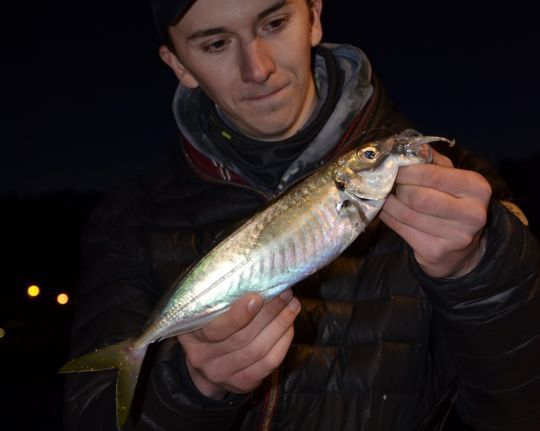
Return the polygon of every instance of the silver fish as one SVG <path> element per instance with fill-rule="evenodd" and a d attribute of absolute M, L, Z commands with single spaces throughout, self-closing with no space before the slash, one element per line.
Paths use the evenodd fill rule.
<path fill-rule="evenodd" d="M 60 369 L 61 373 L 117 369 L 116 398 L 117 423 L 120 428 L 127 419 L 141 365 L 150 343 L 200 328 L 231 307 L 233 302 L 247 293 L 258 293 L 265 300 L 271 299 L 290 286 L 307 277 L 336 258 L 353 242 L 380 210 L 392 188 L 400 166 L 431 162 L 431 149 L 428 144 L 436 141 L 453 142 L 441 137 L 425 137 L 412 130 L 407 130 L 399 134 L 364 145 L 323 166 L 263 210 L 252 217 L 190 268 L 187 273 L 171 286 L 154 310 L 140 336 L 86 354 L 70 361 Z"/>

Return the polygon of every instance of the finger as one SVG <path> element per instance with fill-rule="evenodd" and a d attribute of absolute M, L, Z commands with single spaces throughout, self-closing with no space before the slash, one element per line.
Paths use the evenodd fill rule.
<path fill-rule="evenodd" d="M 257 309 L 252 308 L 251 311 L 256 310 L 254 315 L 247 324 L 242 326 L 238 325 L 227 330 L 221 326 L 230 322 L 227 320 L 218 322 L 214 325 L 209 325 L 201 330 L 203 341 L 217 343 L 217 347 L 223 354 L 247 344 L 271 321 L 280 313 L 287 304 L 293 295 L 291 289 L 287 289 L 279 295 Z M 247 304 L 248 308 L 254 306 L 249 302 Z"/>
<path fill-rule="evenodd" d="M 469 272 L 478 262 L 479 258 L 473 261 L 470 259 L 475 257 L 471 255 L 480 242 L 480 231 L 475 234 L 471 233 L 467 234 L 460 229 L 456 230 L 452 236 L 445 232 L 446 237 L 443 237 L 441 233 L 432 234 L 426 233 L 404 223 L 387 213 L 381 214 L 381 220 L 386 224 L 405 240 L 413 250 L 416 260 L 420 266 L 425 272 L 433 277 L 444 277 L 455 276 Z M 479 256 L 477 251 L 474 256 Z"/>
<path fill-rule="evenodd" d="M 264 305 L 250 322 L 244 327 L 238 331 L 232 334 L 228 337 L 218 342 L 214 342 L 211 350 L 208 350 L 204 353 L 210 358 L 221 356 L 239 349 L 250 344 L 266 327 L 270 323 L 280 314 L 290 301 L 293 295 L 291 290 L 288 289 Z M 209 335 L 205 334 L 206 340 Z"/>
<path fill-rule="evenodd" d="M 476 196 L 459 198 L 444 192 L 438 190 L 420 186 L 400 185 L 396 190 L 395 195 L 389 197 L 383 209 L 390 212 L 395 215 L 400 215 L 399 218 L 409 224 L 413 222 L 420 224 L 417 220 L 417 213 L 428 215 L 433 217 L 437 217 L 443 220 L 455 220 L 459 222 L 465 222 L 477 220 L 482 223 L 486 212 L 487 202 L 479 199 Z M 399 207 L 396 198 L 403 205 Z"/>
<path fill-rule="evenodd" d="M 272 373 L 284 360 L 294 336 L 294 326 L 288 327 L 288 329 L 265 356 L 250 366 L 238 371 L 231 379 L 234 383 L 234 387 L 233 391 L 237 393 L 246 393 L 251 391 L 258 387 L 262 380 Z"/>
<path fill-rule="evenodd" d="M 265 304 L 251 321 L 246 326 L 222 340 L 215 340 L 215 334 L 211 333 L 209 334 L 204 332 L 207 328 L 194 332 L 196 333 L 182 335 L 177 338 L 182 345 L 190 362 L 196 367 L 204 367 L 208 362 L 241 348 L 252 342 L 269 323 L 279 315 L 292 298 L 292 291 L 288 288 L 277 297 Z"/>
<path fill-rule="evenodd" d="M 224 340 L 222 348 L 223 353 L 232 351 L 247 345 L 260 336 L 267 326 L 279 316 L 287 306 L 292 306 L 293 294 L 292 289 L 287 289 L 278 296 L 274 298 L 265 304 L 263 306 L 250 323 L 239 331 L 233 334 L 226 340 Z"/>
<path fill-rule="evenodd" d="M 485 222 L 485 211 L 481 208 L 476 209 L 477 214 L 466 218 L 455 207 L 449 206 L 448 211 L 440 216 L 425 213 L 417 211 L 404 203 L 399 199 L 394 196 L 390 196 L 384 206 L 380 216 L 381 220 L 395 231 L 414 247 L 413 243 L 415 239 L 422 236 L 422 234 L 432 236 L 434 240 L 437 238 L 451 241 L 457 248 L 466 247 L 471 241 L 473 237 L 483 226 Z M 453 218 L 449 217 L 448 213 L 453 213 L 457 213 L 457 217 Z M 473 212 L 470 208 L 466 208 L 464 211 Z M 440 208 L 445 208 L 445 205 L 440 205 Z M 471 207 L 475 205 L 468 205 Z"/>
<path fill-rule="evenodd" d="M 414 185 L 432 188 L 452 195 L 458 197 L 475 196 L 483 200 L 489 200 L 491 193 L 491 189 L 488 182 L 479 174 L 475 172 L 430 164 L 417 165 L 400 168 L 396 180 L 396 184 L 401 185 Z"/>
<path fill-rule="evenodd" d="M 423 250 L 423 255 L 432 256 L 434 260 L 447 249 L 448 240 L 440 236 L 439 237 L 439 232 L 432 234 L 419 229 L 403 222 L 388 212 L 381 211 L 379 216 L 382 221 L 408 243 L 413 250 Z"/>
<path fill-rule="evenodd" d="M 186 338 L 205 343 L 216 343 L 224 340 L 248 325 L 260 310 L 263 305 L 263 300 L 259 295 L 253 294 L 247 294 L 242 297 L 232 304 L 231 308 L 223 314 L 219 316 L 204 327 L 196 331 L 190 333 L 185 337 L 179 336 L 182 338 Z"/>
<path fill-rule="evenodd" d="M 259 334 L 251 343 L 236 350 L 219 357 L 213 358 L 206 368 L 207 376 L 208 379 L 216 382 L 224 382 L 227 377 L 232 376 L 241 370 L 250 366 L 264 358 L 270 352 L 283 336 L 293 326 L 294 321 L 300 310 L 300 304 L 297 298 L 292 298 L 286 306 Z"/>

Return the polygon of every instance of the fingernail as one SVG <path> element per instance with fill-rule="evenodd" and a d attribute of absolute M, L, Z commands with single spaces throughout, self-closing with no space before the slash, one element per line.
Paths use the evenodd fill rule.
<path fill-rule="evenodd" d="M 280 293 L 280 298 L 284 301 L 289 301 L 293 295 L 292 291 L 289 289 L 287 289 Z"/>
<path fill-rule="evenodd" d="M 250 313 L 254 313 L 258 310 L 260 305 L 258 300 L 254 298 L 249 301 L 247 306 L 248 310 Z"/>
<path fill-rule="evenodd" d="M 299 311 L 300 309 L 300 303 L 298 299 L 294 297 L 288 302 L 287 306 L 289 309 L 295 312 Z"/>

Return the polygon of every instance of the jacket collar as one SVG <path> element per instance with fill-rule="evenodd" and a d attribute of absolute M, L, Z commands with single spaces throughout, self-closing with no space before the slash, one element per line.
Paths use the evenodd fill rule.
<path fill-rule="evenodd" d="M 284 176 L 278 193 L 325 162 L 342 153 L 347 147 L 347 142 L 352 135 L 357 135 L 352 132 L 366 122 L 363 119 L 372 106 L 376 104 L 370 64 L 362 51 L 348 45 L 324 45 L 330 49 L 337 60 L 338 66 L 345 75 L 345 82 L 336 108 L 306 153 L 293 163 Z M 200 141 L 205 141 L 209 138 L 192 127 L 187 127 L 188 122 L 193 127 L 193 122 L 186 121 L 187 112 L 194 112 L 193 103 L 198 104 L 196 93 L 179 87 L 176 94 L 173 108 L 178 125 L 182 133 L 181 144 L 184 149 L 183 153 L 198 175 L 208 180 L 233 183 L 248 186 L 249 182 L 240 172 L 227 165 L 208 149 L 207 145 L 202 145 Z M 328 147 L 330 141 L 331 151 L 325 150 L 318 157 L 319 151 L 315 149 L 321 145 Z M 317 79 L 325 79 L 320 76 L 320 69 L 315 69 Z"/>

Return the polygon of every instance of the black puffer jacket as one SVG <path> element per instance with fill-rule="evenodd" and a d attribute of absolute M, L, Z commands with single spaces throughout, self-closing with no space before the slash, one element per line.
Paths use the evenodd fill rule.
<path fill-rule="evenodd" d="M 187 375 L 180 345 L 173 339 L 162 341 L 149 352 L 133 407 L 138 424 L 128 423 L 124 429 L 173 430 L 417 430 L 439 401 L 457 386 L 456 409 L 464 420 L 480 430 L 531 430 L 540 427 L 540 308 L 539 251 L 537 242 L 519 221 L 494 200 L 490 208 L 487 250 L 478 268 L 468 275 L 455 280 L 435 280 L 425 276 L 416 265 L 406 244 L 395 233 L 375 222 L 339 259 L 293 288 L 303 307 L 295 326 L 295 338 L 285 362 L 253 395 L 231 395 L 219 403 L 199 395 Z M 138 180 L 107 198 L 93 213 L 84 232 L 82 279 L 77 298 L 71 356 L 137 335 L 163 291 L 191 262 L 210 248 L 215 239 L 266 204 L 267 197 L 247 186 L 218 180 L 200 154 L 180 144 L 165 169 Z M 114 372 L 72 374 L 66 377 L 65 423 L 68 430 L 115 430 Z M 355 121 L 336 151 L 343 152 L 364 131 L 379 127 L 404 128 L 405 122 L 391 109 L 377 84 L 374 96 Z M 452 158 L 456 166 L 478 170 L 491 181 L 495 198 L 505 197 L 505 186 L 487 165 L 459 148 L 439 148 Z M 362 142 L 375 138 L 374 133 L 362 135 Z"/>

